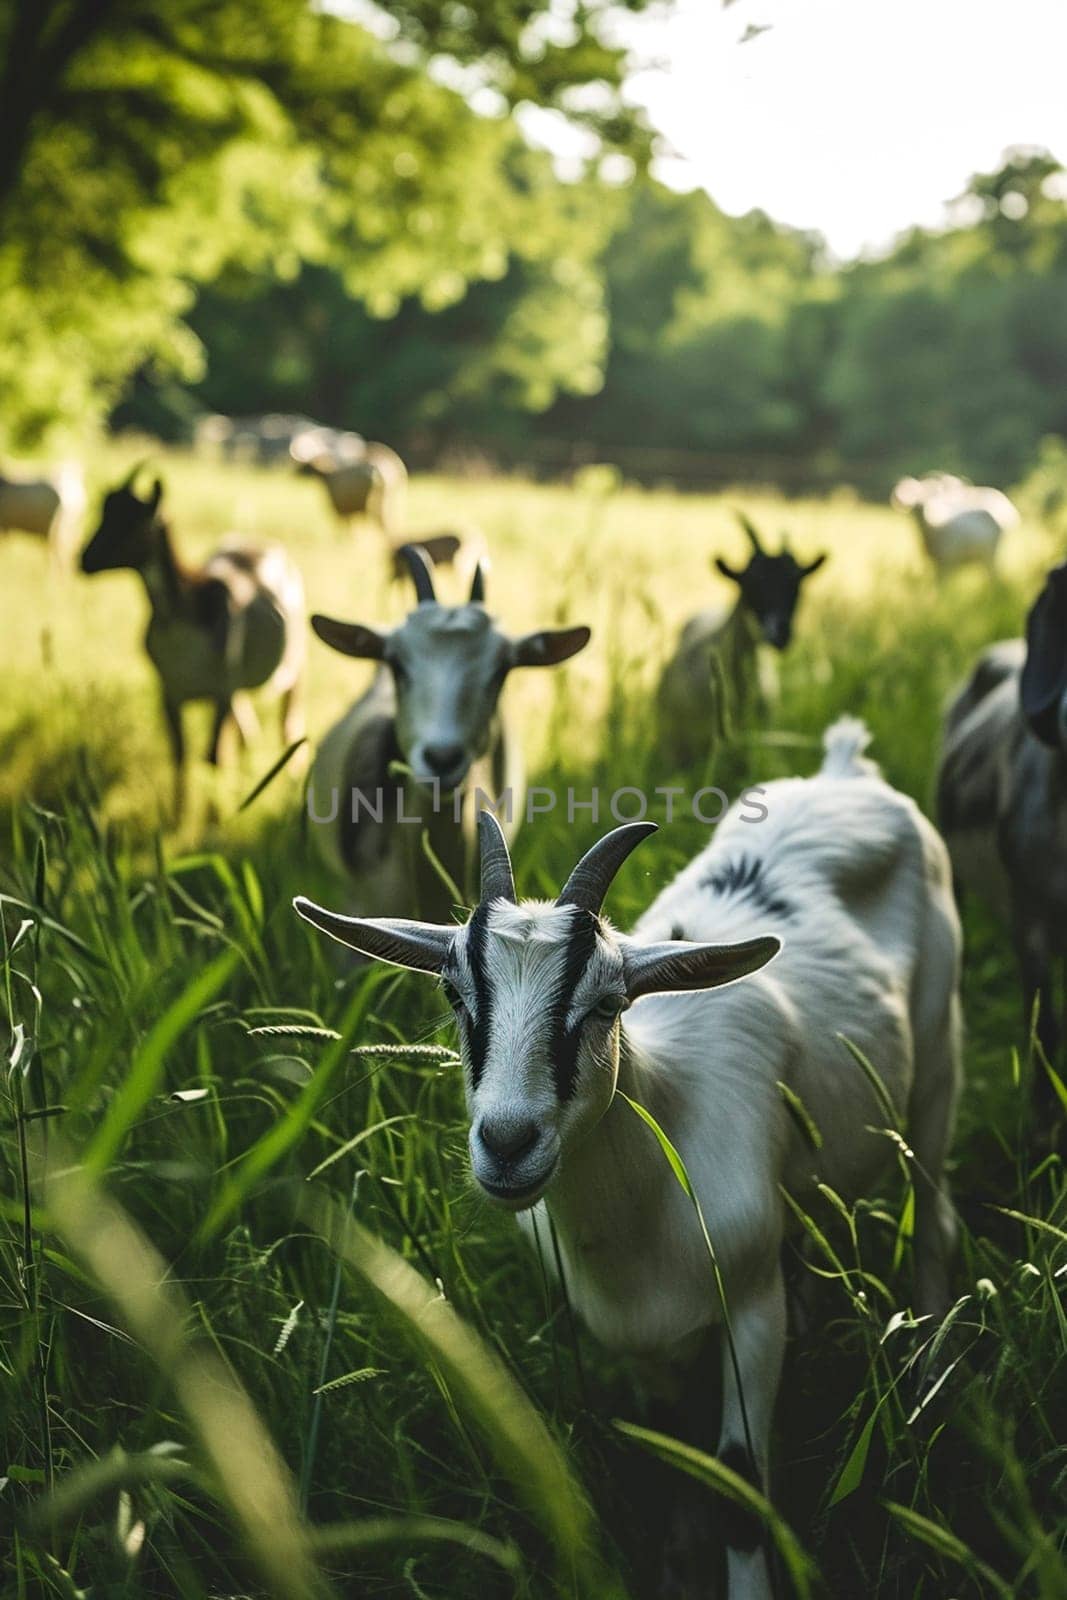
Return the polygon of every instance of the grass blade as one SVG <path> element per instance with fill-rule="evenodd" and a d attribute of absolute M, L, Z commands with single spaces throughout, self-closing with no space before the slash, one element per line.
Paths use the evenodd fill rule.
<path fill-rule="evenodd" d="M 663 1434 L 617 1419 L 614 1424 L 618 1431 L 754 1515 L 763 1523 L 776 1546 L 800 1600 L 809 1600 L 817 1573 L 815 1564 L 770 1502 L 744 1478 L 715 1458 L 696 1448 Z"/>
<path fill-rule="evenodd" d="M 45 1174 L 45 1198 L 56 1225 L 72 1249 L 114 1302 L 127 1329 L 149 1353 L 175 1391 L 222 1499 L 273 1594 L 287 1600 L 320 1600 L 326 1591 L 313 1561 L 298 1515 L 292 1484 L 283 1461 L 239 1381 L 208 1344 L 190 1338 L 191 1311 L 162 1258 L 115 1201 L 103 1194 L 86 1168 L 60 1167 L 54 1161 Z"/>
<path fill-rule="evenodd" d="M 388 972 L 375 970 L 368 973 L 350 1004 L 339 1034 L 331 1041 L 316 1071 L 287 1112 L 247 1153 L 227 1179 L 200 1228 L 198 1236 L 202 1241 L 211 1238 L 242 1203 L 252 1189 L 295 1145 L 305 1133 L 324 1098 L 337 1071 L 347 1058 L 352 1039 L 364 1020 L 376 989 L 391 976 Z"/>
<path fill-rule="evenodd" d="M 310 1536 L 312 1548 L 320 1555 L 335 1555 L 346 1551 L 371 1549 L 384 1544 L 401 1544 L 443 1541 L 460 1545 L 493 1561 L 513 1575 L 521 1572 L 521 1560 L 515 1547 L 467 1525 L 449 1519 L 412 1515 L 374 1518 L 325 1526 L 313 1530 Z"/>
<path fill-rule="evenodd" d="M 310 1225 L 404 1323 L 465 1409 L 477 1421 L 495 1457 L 547 1534 L 565 1570 L 578 1574 L 591 1568 L 590 1521 L 586 1501 L 561 1449 L 541 1417 L 499 1361 L 417 1271 L 394 1250 L 359 1225 L 340 1205 L 309 1197 L 301 1209 Z"/>
<path fill-rule="evenodd" d="M 158 1090 L 166 1057 L 172 1047 L 232 974 L 238 960 L 236 952 L 227 952 L 198 974 L 152 1028 L 135 1054 L 129 1070 L 113 1098 L 99 1130 L 84 1157 L 86 1169 L 98 1177 L 111 1165 L 139 1114 Z"/>
<path fill-rule="evenodd" d="M 287 748 L 241 802 L 237 809 L 238 815 L 248 809 L 265 790 L 279 773 L 285 768 L 292 758 L 307 742 L 306 736 L 302 736 L 291 744 Z"/>

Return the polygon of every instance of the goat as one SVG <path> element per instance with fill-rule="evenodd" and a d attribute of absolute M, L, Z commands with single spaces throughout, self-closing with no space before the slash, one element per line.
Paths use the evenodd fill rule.
<path fill-rule="evenodd" d="M 899 481 L 892 492 L 891 502 L 895 509 L 910 511 L 914 516 L 924 548 L 939 578 L 968 564 L 982 565 L 991 573 L 995 572 L 997 552 L 1002 535 L 1018 524 L 1019 514 L 1012 502 L 999 490 L 987 487 L 975 487 L 950 474 L 932 473 L 921 479 L 906 477 Z"/>
<path fill-rule="evenodd" d="M 396 535 L 403 526 L 408 474 L 401 457 L 387 445 L 363 440 L 358 434 L 338 434 L 334 430 L 312 429 L 294 438 L 290 447 L 290 453 L 299 470 L 316 477 L 323 483 L 335 515 L 342 527 L 347 527 L 355 515 L 368 515 L 388 537 Z"/>
<path fill-rule="evenodd" d="M 684 626 L 677 647 L 662 674 L 656 694 L 664 749 L 681 765 L 689 764 L 707 751 L 714 729 L 725 727 L 723 693 L 732 712 L 742 718 L 759 688 L 759 645 L 764 642 L 779 652 L 788 648 L 802 583 L 825 563 L 828 555 L 822 553 L 805 565 L 798 563 L 785 542 L 776 556 L 765 551 L 754 525 L 744 513 L 735 513 L 753 549 L 747 567 L 737 570 L 719 556 L 713 562 L 720 573 L 738 586 L 740 593 L 732 610 L 710 609 L 694 615 Z"/>
<path fill-rule="evenodd" d="M 1067 565 L 1053 568 L 1028 617 L 1026 639 L 1003 641 L 986 651 L 946 711 L 937 783 L 937 818 L 948 845 L 958 886 L 984 898 L 1011 930 L 1019 968 L 1027 1029 L 1038 1001 L 1037 1036 L 1048 1061 L 1055 1062 L 1063 1041 L 1055 1009 L 1055 966 L 1067 956 Z M 1034 1081 L 1035 1108 L 1045 1125 L 1054 1106 L 1051 1084 L 1040 1070 Z"/>
<path fill-rule="evenodd" d="M 301 680 L 305 651 L 303 583 L 299 572 L 281 545 L 256 546 L 229 540 L 200 567 L 187 567 L 177 557 L 169 527 L 159 512 L 164 488 L 157 478 L 146 500 L 133 492 L 140 467 L 136 465 L 126 480 L 105 496 L 100 523 L 81 555 L 81 569 L 86 574 L 128 568 L 141 574 L 152 609 L 144 644 L 161 682 L 163 711 L 174 764 L 174 817 L 180 821 L 185 805 L 185 747 L 181 710 L 188 701 L 210 700 L 216 709 L 207 760 L 218 765 L 225 731 L 232 719 L 242 740 L 248 737 L 250 721 L 241 699 L 242 691 L 265 686 L 282 698 L 282 737 L 291 744 L 304 734 Z"/>
<path fill-rule="evenodd" d="M 590 641 L 586 626 L 540 631 L 513 640 L 501 631 L 485 608 L 485 574 L 476 568 L 467 605 L 445 606 L 436 600 L 431 569 L 419 549 L 407 546 L 403 553 L 414 581 L 418 603 L 400 626 L 388 632 L 315 614 L 310 621 L 320 640 L 343 654 L 380 663 L 370 687 L 323 739 L 313 764 L 308 799 L 314 838 L 326 865 L 351 882 L 362 910 L 433 906 L 444 915 L 452 904 L 419 847 L 418 833 L 408 824 L 424 810 L 429 845 L 457 885 L 464 886 L 468 877 L 473 794 L 508 795 L 514 826 L 524 806 L 524 780 L 519 747 L 500 716 L 499 697 L 507 676 L 515 667 L 555 665 L 573 656 Z M 403 762 L 411 772 L 408 780 L 390 773 L 391 763 Z"/>
<path fill-rule="evenodd" d="M 29 533 L 45 540 L 57 566 L 68 566 L 86 501 L 83 477 L 79 468 L 68 463 L 48 478 L 38 479 L 18 479 L 0 475 L 0 533 L 15 531 Z"/>
<path fill-rule="evenodd" d="M 959 931 L 945 846 L 911 800 L 893 790 L 861 755 L 867 730 L 848 719 L 827 730 L 822 768 L 813 778 L 774 781 L 761 790 L 766 814 L 757 828 L 739 804 L 723 820 L 714 839 L 655 900 L 627 937 L 600 915 L 617 868 L 655 825 L 630 823 L 601 838 L 578 863 L 556 901 L 517 901 L 506 843 L 492 815 L 480 813 L 481 899 L 465 926 L 345 917 L 299 897 L 293 906 L 313 926 L 368 956 L 439 975 L 456 1017 L 464 1062 L 472 1174 L 491 1202 L 522 1215 L 536 1236 L 538 1212 L 554 1226 L 569 1296 L 596 1339 L 663 1364 L 686 1360 L 723 1315 L 698 1217 L 656 1144 L 622 1096 L 645 1106 L 681 1154 L 721 1269 L 738 1369 L 724 1350 L 720 1459 L 760 1487 L 766 1487 L 770 1431 L 785 1342 L 785 1295 L 779 1254 L 789 1214 L 781 1189 L 807 1207 L 822 1182 L 847 1199 L 870 1191 L 892 1158 L 878 1098 L 841 1039 L 863 1052 L 893 1103 L 907 1117 L 916 1202 L 914 1236 L 915 1307 L 925 1314 L 945 1309 L 953 1225 L 942 1176 L 959 1083 Z M 769 1600 L 771 1582 L 758 1535 L 742 1518 L 726 1535 L 729 1600 Z M 789 1115 L 781 1087 L 804 1104 L 823 1141 L 817 1151 Z M 708 1382 L 698 1365 L 691 1370 L 690 1406 Z"/>

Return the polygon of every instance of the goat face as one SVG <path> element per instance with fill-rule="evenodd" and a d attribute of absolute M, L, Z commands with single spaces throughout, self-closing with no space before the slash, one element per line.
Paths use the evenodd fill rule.
<path fill-rule="evenodd" d="M 393 675 L 396 694 L 396 731 L 398 744 L 418 783 L 439 783 L 444 790 L 452 791 L 463 782 L 472 764 L 486 751 L 501 689 L 512 663 L 509 642 L 479 605 L 451 607 L 434 604 L 420 605 L 386 641 L 383 656 Z"/>
<path fill-rule="evenodd" d="M 389 919 L 346 919 L 300 898 L 294 908 L 315 926 L 366 955 L 439 974 L 457 1018 L 464 1062 L 472 1174 L 494 1202 L 519 1211 L 538 1202 L 558 1170 L 611 1105 L 619 1069 L 622 1013 L 635 1000 L 647 994 L 715 987 L 758 970 L 778 952 L 779 941 L 767 937 L 724 948 L 678 941 L 644 945 L 615 932 L 600 916 L 600 903 L 618 867 L 638 842 L 654 830 L 653 824 L 627 824 L 603 838 L 579 862 L 556 902 L 516 902 L 506 844 L 494 817 L 483 811 L 479 818 L 482 864 L 482 900 L 463 929 Z"/>
<path fill-rule="evenodd" d="M 162 484 L 157 478 L 147 499 L 143 500 L 134 494 L 131 484 L 136 473 L 136 468 L 125 484 L 107 494 L 104 500 L 100 523 L 82 552 L 80 569 L 87 574 L 124 568 L 141 569 L 152 556 L 157 514 L 162 496 Z"/>
<path fill-rule="evenodd" d="M 1067 563 L 1063 563 L 1048 574 L 1045 587 L 1032 609 L 1027 622 L 1027 654 L 1020 681 L 1020 701 L 1023 713 L 1033 734 L 1045 745 L 1067 751 Z"/>
<path fill-rule="evenodd" d="M 465 1065 L 471 1168 L 478 1183 L 490 1198 L 516 1210 L 532 1205 L 548 1187 L 560 1161 L 602 1117 L 614 1095 L 619 1062 L 620 1016 L 629 1002 L 621 948 L 616 937 L 587 911 L 568 905 L 498 901 L 480 905 L 454 942 L 442 975 L 458 1021 Z"/>
<path fill-rule="evenodd" d="M 484 576 L 476 571 L 470 603 L 457 606 L 444 606 L 434 599 L 429 569 L 424 565 L 418 578 L 420 603 L 397 628 L 388 633 L 313 615 L 312 628 L 325 643 L 347 655 L 383 661 L 392 673 L 396 698 L 395 724 L 398 748 L 418 783 L 450 792 L 461 786 L 474 762 L 488 750 L 500 691 L 509 672 L 516 666 L 547 666 L 563 661 L 583 649 L 591 634 L 586 627 L 546 630 L 514 640 L 502 632 L 483 608 Z"/>
<path fill-rule="evenodd" d="M 789 645 L 802 583 L 828 559 L 824 553 L 805 566 L 798 563 L 790 552 L 785 550 L 773 556 L 761 550 L 754 554 L 744 570 L 734 569 L 719 557 L 714 564 L 721 573 L 739 586 L 743 605 L 756 619 L 765 642 L 781 652 Z"/>

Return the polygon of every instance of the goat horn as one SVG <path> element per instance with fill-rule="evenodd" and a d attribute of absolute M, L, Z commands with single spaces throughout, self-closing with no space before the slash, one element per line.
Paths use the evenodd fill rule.
<path fill-rule="evenodd" d="M 514 879 L 507 843 L 496 816 L 490 810 L 482 809 L 478 815 L 478 832 L 480 856 L 480 899 L 482 903 L 500 899 L 513 903 L 516 899 Z"/>
<path fill-rule="evenodd" d="M 434 602 L 436 598 L 431 564 L 421 547 L 406 543 L 397 550 L 397 559 L 405 562 L 414 585 L 419 604 Z"/>
<path fill-rule="evenodd" d="M 556 903 L 574 905 L 595 915 L 599 914 L 608 889 L 622 864 L 638 844 L 657 830 L 656 824 L 648 822 L 630 822 L 622 825 L 600 839 L 581 859 L 571 873 Z"/>
<path fill-rule="evenodd" d="M 486 567 L 480 559 L 475 565 L 470 594 L 470 603 L 485 604 L 485 593 Z"/>
<path fill-rule="evenodd" d="M 145 457 L 136 462 L 120 486 L 123 488 L 132 491 L 135 480 L 141 471 L 147 466 L 150 459 L 149 457 Z"/>
<path fill-rule="evenodd" d="M 753 523 L 743 511 L 735 508 L 735 515 L 745 533 L 748 537 L 756 554 L 762 554 L 763 552 L 759 536 Z"/>

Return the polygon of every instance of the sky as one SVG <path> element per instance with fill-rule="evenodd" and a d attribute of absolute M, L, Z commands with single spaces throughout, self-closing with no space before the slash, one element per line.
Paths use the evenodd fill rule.
<path fill-rule="evenodd" d="M 1041 144 L 1067 163 L 1067 0 L 726 0 L 681 0 L 672 16 L 627 20 L 624 34 L 642 59 L 660 63 L 631 77 L 627 95 L 643 106 L 675 154 L 659 158 L 655 175 L 678 188 L 704 187 L 724 210 L 737 214 L 758 206 L 780 221 L 821 231 L 841 258 L 881 249 L 910 224 L 938 225 L 945 202 L 961 192 L 973 171 L 995 169 L 1006 146 Z M 545 136 L 565 147 L 567 135 L 556 130 Z M 768 29 L 742 43 L 746 31 L 760 27 Z"/>

